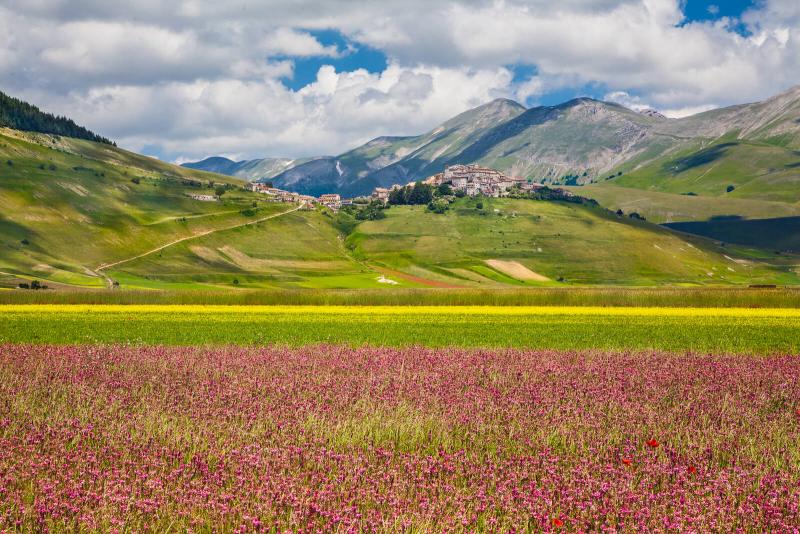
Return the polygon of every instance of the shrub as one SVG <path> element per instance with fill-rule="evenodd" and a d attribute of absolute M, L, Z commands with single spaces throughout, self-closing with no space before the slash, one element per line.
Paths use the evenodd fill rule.
<path fill-rule="evenodd" d="M 137 177 L 135 177 L 131 179 L 131 181 L 132 183 L 137 185 L 140 184 L 140 179 Z"/>
<path fill-rule="evenodd" d="M 734 185 L 730 185 L 726 187 L 726 192 L 729 193 L 735 190 L 735 186 Z"/>

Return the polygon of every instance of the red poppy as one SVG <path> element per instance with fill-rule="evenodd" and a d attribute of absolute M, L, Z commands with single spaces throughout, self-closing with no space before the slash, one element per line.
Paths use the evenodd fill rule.
<path fill-rule="evenodd" d="M 622 458 L 621 460 L 623 464 L 627 465 L 631 465 L 632 461 L 630 458 Z"/>
<path fill-rule="evenodd" d="M 655 439 L 651 439 L 646 442 L 649 447 L 654 448 L 658 447 L 659 446 L 659 442 Z"/>
<path fill-rule="evenodd" d="M 553 519 L 552 523 L 554 527 L 560 527 L 564 525 L 563 521 L 559 518 L 557 517 Z"/>
<path fill-rule="evenodd" d="M 800 408 L 798 409 L 796 409 L 796 415 L 800 416 Z"/>
<path fill-rule="evenodd" d="M 695 474 L 697 471 L 696 467 L 692 465 L 691 464 L 688 468 L 688 472 L 691 474 Z"/>

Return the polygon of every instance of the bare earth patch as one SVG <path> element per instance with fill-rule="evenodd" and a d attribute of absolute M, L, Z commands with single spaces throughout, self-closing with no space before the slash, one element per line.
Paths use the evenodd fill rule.
<path fill-rule="evenodd" d="M 520 263 L 515 261 L 490 259 L 485 262 L 492 268 L 516 279 L 524 281 L 534 281 L 543 282 L 550 281 L 549 278 L 532 271 Z"/>

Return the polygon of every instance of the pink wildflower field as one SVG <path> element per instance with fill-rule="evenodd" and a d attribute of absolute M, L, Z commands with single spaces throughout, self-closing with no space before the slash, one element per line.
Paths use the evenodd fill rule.
<path fill-rule="evenodd" d="M 799 532 L 800 526 L 800 358 L 789 356 L 765 357 L 653 353 L 398 349 L 322 346 L 293 349 L 0 345 L 0 530 L 7 531 L 342 531 L 719 531 Z"/>

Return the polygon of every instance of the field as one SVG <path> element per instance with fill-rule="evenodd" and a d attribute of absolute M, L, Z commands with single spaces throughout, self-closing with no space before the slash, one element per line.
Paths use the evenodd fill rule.
<path fill-rule="evenodd" d="M 743 353 L 795 352 L 800 350 L 800 311 L 795 308 L 773 309 L 717 308 L 574 307 L 400 306 L 347 307 L 325 306 L 275 306 L 41 305 L 10 305 L 0 308 L 0 342 L 64 344 L 83 343 L 112 343 L 166 345 L 261 345 L 270 344 L 297 346 L 324 343 L 404 347 L 408 346 L 494 348 L 513 347 L 547 349 L 649 349 L 679 351 L 686 350 Z"/>
<path fill-rule="evenodd" d="M 797 257 L 777 257 L 771 252 L 759 252 L 721 247 L 715 242 L 669 231 L 649 223 L 616 216 L 607 210 L 565 203 L 506 199 L 459 200 L 445 215 L 432 214 L 421 207 L 398 206 L 390 208 L 385 219 L 361 223 L 346 240 L 354 256 L 374 266 L 386 267 L 409 278 L 460 287 L 591 285 L 627 285 L 631 286 L 735 284 L 778 284 L 793 285 L 798 283 Z M 517 263 L 540 277 L 523 277 L 499 270 L 491 264 L 497 260 Z"/>
<path fill-rule="evenodd" d="M 222 349 L 0 345 L 0 496 L 0 529 L 16 531 L 261 531 L 666 531 L 792 531 L 800 522 L 800 362 L 794 356 L 740 357 L 686 354 L 590 352 L 351 349 L 327 346 L 298 349 Z"/>

